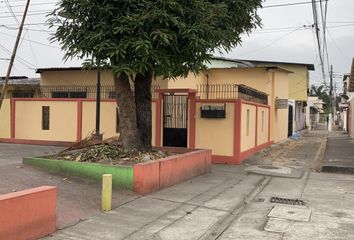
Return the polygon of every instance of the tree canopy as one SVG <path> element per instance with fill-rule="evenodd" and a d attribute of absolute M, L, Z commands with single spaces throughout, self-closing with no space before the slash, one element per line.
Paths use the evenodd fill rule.
<path fill-rule="evenodd" d="M 123 72 L 129 75 L 153 70 L 155 75 L 174 77 L 186 74 L 190 71 L 197 72 L 203 69 L 205 62 L 210 59 L 212 52 L 216 50 L 228 51 L 241 42 L 241 33 L 248 33 L 254 28 L 260 25 L 260 20 L 256 11 L 261 5 L 262 0 L 150 0 L 107 0 L 103 1 L 93 0 L 88 1 L 76 0 L 61 0 L 48 23 L 59 26 L 52 39 L 58 40 L 61 44 L 66 53 L 66 57 L 92 58 L 91 57 L 108 60 L 116 75 Z"/>
<path fill-rule="evenodd" d="M 186 75 L 190 72 L 197 73 L 205 68 L 205 64 L 210 60 L 214 51 L 229 51 L 241 42 L 241 34 L 249 33 L 260 24 L 260 19 L 257 14 L 257 9 L 261 7 L 262 0 L 103 0 L 61 0 L 48 21 L 50 25 L 58 28 L 51 39 L 59 41 L 68 58 L 78 57 L 85 60 L 89 63 L 103 62 L 112 69 L 115 78 L 114 82 L 117 95 L 117 101 L 120 119 L 119 131 L 124 145 L 130 148 L 140 148 L 139 146 L 151 147 L 151 95 L 150 90 L 152 78 L 158 76 L 173 78 Z M 131 91 L 130 81 L 134 84 L 134 95 Z"/>

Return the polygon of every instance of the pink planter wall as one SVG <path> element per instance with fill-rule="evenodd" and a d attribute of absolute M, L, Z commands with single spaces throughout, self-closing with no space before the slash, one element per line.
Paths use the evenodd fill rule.
<path fill-rule="evenodd" d="M 34 240 L 46 236 L 56 231 L 56 203 L 57 191 L 56 187 L 45 186 L 41 187 L 35 188 L 8 194 L 0 195 L 0 240 Z"/>
<path fill-rule="evenodd" d="M 197 150 L 195 151 L 189 152 L 165 158 L 158 161 L 155 161 L 144 163 L 134 165 L 134 190 L 141 194 L 146 194 L 175 184 L 202 174 L 209 173 L 211 168 L 211 150 Z"/>

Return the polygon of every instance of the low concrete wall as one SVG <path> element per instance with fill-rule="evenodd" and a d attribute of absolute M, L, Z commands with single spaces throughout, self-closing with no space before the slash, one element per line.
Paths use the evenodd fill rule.
<path fill-rule="evenodd" d="M 211 168 L 211 150 L 199 150 L 195 151 L 173 156 L 156 161 L 139 164 L 134 165 L 134 191 L 135 191 L 141 194 L 146 194 L 175 184 L 202 174 L 209 173 Z"/>
<path fill-rule="evenodd" d="M 71 161 L 50 159 L 39 157 L 41 158 L 24 158 L 22 163 L 45 169 L 51 172 L 61 173 L 68 174 L 75 176 L 87 178 L 92 179 L 97 181 L 101 181 L 103 174 L 112 174 L 112 183 L 114 187 L 122 187 L 131 189 L 133 185 L 133 168 L 130 166 L 114 166 L 92 163 L 75 162 Z"/>
<path fill-rule="evenodd" d="M 133 166 L 114 166 L 92 163 L 72 162 L 72 161 L 49 159 L 44 157 L 32 158 L 24 158 L 22 163 L 45 169 L 51 172 L 62 173 L 80 177 L 89 178 L 100 182 L 103 174 L 112 174 L 113 187 L 122 187 L 132 189 L 140 194 L 147 194 L 197 176 L 210 172 L 211 166 L 211 150 L 196 150 L 177 148 L 162 148 L 180 153 L 160 160 L 136 164 Z"/>
<path fill-rule="evenodd" d="M 0 195 L 0 240 L 34 240 L 50 234 L 56 231 L 56 203 L 57 191 L 56 187 L 45 186 L 8 194 Z"/>

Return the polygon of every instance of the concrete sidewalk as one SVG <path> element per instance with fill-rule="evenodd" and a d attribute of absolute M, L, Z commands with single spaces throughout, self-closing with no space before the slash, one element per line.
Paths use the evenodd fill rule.
<path fill-rule="evenodd" d="M 85 240 L 102 239 L 172 239 L 270 239 L 294 240 L 303 239 L 354 239 L 354 183 L 354 176 L 328 173 L 307 172 L 300 178 L 283 178 L 260 175 L 246 174 L 244 170 L 252 161 L 251 160 L 240 166 L 214 165 L 211 174 L 198 177 L 147 196 L 138 198 L 119 207 L 108 213 L 101 213 L 81 222 L 74 226 L 64 229 L 45 239 L 81 239 Z M 286 165 L 286 161 L 296 167 L 312 166 L 314 161 L 320 156 L 321 148 L 326 139 L 322 133 L 310 133 L 296 142 L 292 140 L 279 144 L 256 156 L 257 162 L 264 163 L 271 156 L 279 156 L 282 148 L 282 165 Z M 292 199 L 300 199 L 305 202 L 305 206 L 297 206 L 271 202 L 271 197 L 278 197 Z M 305 147 L 312 142 L 314 147 Z M 264 161 L 260 160 L 263 154 Z M 285 156 L 291 156 L 288 160 Z"/>
<path fill-rule="evenodd" d="M 322 168 L 322 171 L 326 172 L 349 173 L 354 173 L 354 139 L 350 138 L 347 133 L 341 132 L 331 132 L 328 137 L 327 147 Z"/>

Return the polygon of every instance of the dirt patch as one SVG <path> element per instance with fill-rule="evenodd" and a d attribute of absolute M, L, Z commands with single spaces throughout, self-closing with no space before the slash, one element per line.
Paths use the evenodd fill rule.
<path fill-rule="evenodd" d="M 177 153 L 172 152 L 157 150 L 152 150 L 144 152 L 140 151 L 123 149 L 122 147 L 116 145 L 108 144 L 104 143 L 86 147 L 81 149 L 76 149 L 62 152 L 56 155 L 51 156 L 50 158 L 55 159 L 71 161 L 82 162 L 98 163 L 110 165 L 133 165 L 137 163 L 152 161 L 167 157 Z"/>

